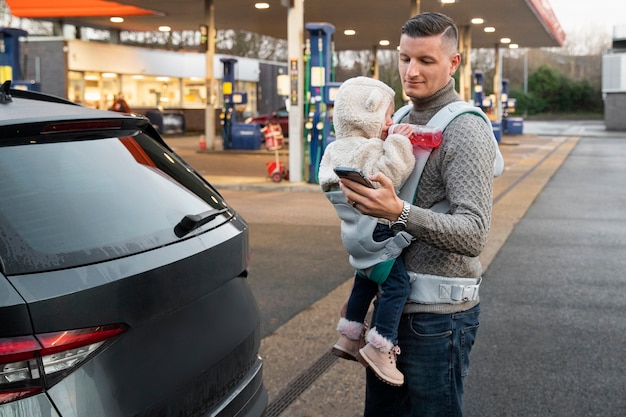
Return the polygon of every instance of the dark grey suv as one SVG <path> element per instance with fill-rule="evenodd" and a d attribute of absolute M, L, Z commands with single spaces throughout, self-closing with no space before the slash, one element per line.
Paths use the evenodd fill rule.
<path fill-rule="evenodd" d="M 88 109 L 54 97 L 13 90 L 5 82 L 0 93 L 0 416 L 96 417 L 101 416 L 261 416 L 267 407 L 267 393 L 262 381 L 262 362 L 258 355 L 260 344 L 260 316 L 246 279 L 248 262 L 248 225 L 206 181 L 168 147 L 145 117 Z"/>

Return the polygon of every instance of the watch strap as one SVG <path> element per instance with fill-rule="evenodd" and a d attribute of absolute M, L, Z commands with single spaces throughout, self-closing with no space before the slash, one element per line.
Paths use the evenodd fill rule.
<path fill-rule="evenodd" d="M 410 213 L 411 205 L 407 202 L 403 200 L 403 207 L 401 212 L 397 220 L 390 223 L 390 227 L 394 230 L 403 230 L 407 227 L 408 219 Z"/>

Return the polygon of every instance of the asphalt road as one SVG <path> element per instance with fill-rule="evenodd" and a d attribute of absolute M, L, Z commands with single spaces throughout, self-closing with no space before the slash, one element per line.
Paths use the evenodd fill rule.
<path fill-rule="evenodd" d="M 626 416 L 626 303 L 622 290 L 626 282 L 626 192 L 624 188 L 626 177 L 626 133 L 620 138 L 582 138 L 521 220 L 486 272 L 484 279 L 488 284 L 481 293 L 481 325 L 466 388 L 465 408 L 469 416 L 543 416 L 617 417 Z"/>

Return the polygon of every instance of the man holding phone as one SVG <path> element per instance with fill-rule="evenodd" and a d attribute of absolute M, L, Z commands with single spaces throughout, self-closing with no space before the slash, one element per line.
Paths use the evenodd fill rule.
<path fill-rule="evenodd" d="M 410 296 L 403 309 L 398 334 L 398 343 L 402 351 L 396 364 L 405 377 L 405 384 L 397 389 L 381 382 L 368 370 L 364 417 L 392 416 L 461 417 L 464 379 L 469 370 L 469 355 L 478 330 L 480 305 L 478 293 L 482 272 L 479 256 L 487 243 L 492 211 L 494 164 L 498 150 L 490 127 L 480 116 L 465 113 L 449 123 L 444 131 L 442 144 L 431 153 L 421 176 L 415 197 L 410 201 L 402 201 L 396 194 L 393 182 L 384 172 L 368 178 L 381 185 L 374 190 L 352 181 L 341 180 L 341 190 L 361 213 L 394 222 L 406 218 L 406 229 L 415 239 L 403 252 L 406 268 L 416 279 L 412 282 Z M 401 29 L 398 66 L 405 93 L 410 97 L 413 107 L 407 118 L 409 123 L 424 124 L 447 104 L 461 100 L 455 89 L 453 76 L 462 60 L 458 50 L 458 33 L 454 22 L 447 16 L 437 13 L 423 13 L 409 19 Z M 461 296 L 427 300 L 428 291 L 438 288 L 461 288 Z M 443 214 L 430 209 L 445 200 L 449 202 L 449 210 Z M 466 287 L 475 290 L 466 293 Z"/>

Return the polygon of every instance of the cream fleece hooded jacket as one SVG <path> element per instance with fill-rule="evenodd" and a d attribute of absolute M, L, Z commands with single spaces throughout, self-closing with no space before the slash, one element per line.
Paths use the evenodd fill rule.
<path fill-rule="evenodd" d="M 413 170 L 415 163 L 412 146 L 408 138 L 398 134 L 389 135 L 385 140 L 380 139 L 384 127 L 387 111 L 395 96 L 394 90 L 380 81 L 366 77 L 356 77 L 343 82 L 338 91 L 334 106 L 333 118 L 336 140 L 327 146 L 322 158 L 318 174 L 318 180 L 323 191 L 327 191 L 338 188 L 339 179 L 333 170 L 336 166 L 354 167 L 360 169 L 367 177 L 380 171 L 391 179 L 396 189 L 401 186 Z M 379 186 L 378 182 L 374 184 L 375 188 Z"/>

